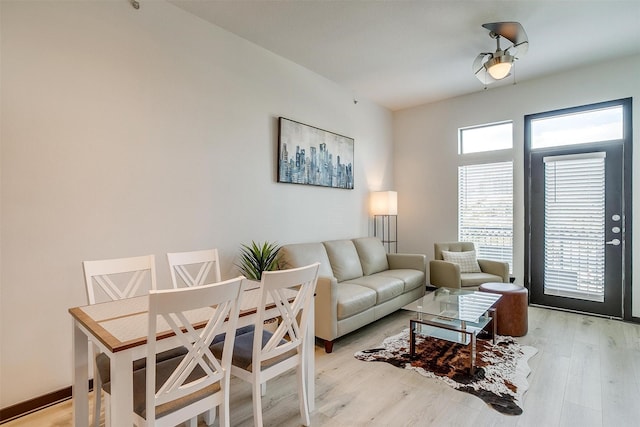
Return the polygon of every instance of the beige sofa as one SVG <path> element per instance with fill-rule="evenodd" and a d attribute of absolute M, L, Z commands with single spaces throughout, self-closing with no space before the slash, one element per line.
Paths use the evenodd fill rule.
<path fill-rule="evenodd" d="M 475 245 L 470 242 L 452 242 L 448 243 L 434 243 L 434 260 L 431 260 L 429 265 L 430 271 L 430 284 L 437 287 L 442 287 L 476 289 L 483 283 L 494 282 L 509 282 L 509 263 L 482 259 L 476 259 L 475 250 Z M 443 251 L 458 253 L 473 253 L 472 258 L 477 261 L 478 271 L 465 272 L 459 263 L 444 261 Z"/>
<path fill-rule="evenodd" d="M 334 340 L 393 312 L 424 295 L 425 291 L 426 256 L 419 254 L 387 254 L 380 240 L 371 236 L 349 240 L 337 240 L 314 243 L 289 244 L 281 247 L 279 257 L 279 268 L 284 269 L 298 267 L 315 262 L 321 262 L 315 300 L 315 335 L 323 340 L 327 354 L 332 351 Z"/>

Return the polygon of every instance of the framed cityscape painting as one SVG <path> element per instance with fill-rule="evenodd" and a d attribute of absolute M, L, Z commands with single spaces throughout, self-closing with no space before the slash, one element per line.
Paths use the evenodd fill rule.
<path fill-rule="evenodd" d="M 354 139 L 281 117 L 279 117 L 279 126 L 278 177 L 278 182 L 310 185 L 348 189 L 354 189 L 353 161 L 354 157 Z"/>

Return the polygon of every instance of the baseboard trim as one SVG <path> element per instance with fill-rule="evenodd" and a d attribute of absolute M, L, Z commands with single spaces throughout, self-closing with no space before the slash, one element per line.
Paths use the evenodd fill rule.
<path fill-rule="evenodd" d="M 23 402 L 4 408 L 0 408 L 0 424 L 2 424 L 61 402 L 72 398 L 72 387 L 71 386 L 45 394 Z M 92 390 L 93 380 L 89 380 L 89 390 Z"/>

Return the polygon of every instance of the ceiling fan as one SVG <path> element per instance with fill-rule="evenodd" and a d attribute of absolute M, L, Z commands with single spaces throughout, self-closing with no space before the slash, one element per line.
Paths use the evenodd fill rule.
<path fill-rule="evenodd" d="M 528 51 L 528 39 L 525 31 L 521 24 L 517 22 L 497 22 L 484 24 L 481 26 L 490 31 L 489 36 L 496 40 L 497 48 L 495 52 L 485 52 L 481 53 L 475 58 L 472 68 L 474 73 L 479 80 L 485 84 L 489 84 L 509 76 L 513 65 L 514 61 L 522 57 Z M 501 37 L 513 43 L 503 50 L 500 45 Z"/>

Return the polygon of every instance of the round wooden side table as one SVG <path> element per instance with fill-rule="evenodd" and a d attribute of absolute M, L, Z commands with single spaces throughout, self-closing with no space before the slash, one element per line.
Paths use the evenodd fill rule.
<path fill-rule="evenodd" d="M 517 337 L 526 335 L 528 330 L 528 290 L 524 287 L 509 283 L 490 282 L 482 284 L 478 287 L 480 291 L 489 293 L 500 294 L 501 297 L 496 304 L 497 312 L 497 331 L 499 335 L 507 335 Z"/>

